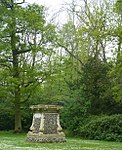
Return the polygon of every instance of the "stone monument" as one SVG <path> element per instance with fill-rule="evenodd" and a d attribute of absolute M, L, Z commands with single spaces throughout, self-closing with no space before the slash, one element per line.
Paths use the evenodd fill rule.
<path fill-rule="evenodd" d="M 60 125 L 59 114 L 59 110 L 63 107 L 56 105 L 32 105 L 31 108 L 33 112 L 33 117 L 32 124 L 30 128 L 30 130 L 27 134 L 27 141 L 36 142 L 41 142 L 39 143 L 48 142 L 65 142 L 65 135 L 62 131 L 62 127 Z"/>

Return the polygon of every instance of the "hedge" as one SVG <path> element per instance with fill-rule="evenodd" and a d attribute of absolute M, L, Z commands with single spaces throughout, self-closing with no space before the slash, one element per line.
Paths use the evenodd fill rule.
<path fill-rule="evenodd" d="M 81 137 L 89 139 L 101 140 L 114 141 L 122 141 L 122 114 L 120 114 L 116 115 L 106 116 L 92 117 L 92 119 L 84 125 L 80 127 L 80 133 Z"/>

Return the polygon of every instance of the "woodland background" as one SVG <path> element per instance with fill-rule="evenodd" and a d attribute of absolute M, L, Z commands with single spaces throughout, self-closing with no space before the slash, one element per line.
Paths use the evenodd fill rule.
<path fill-rule="evenodd" d="M 16 132 L 28 131 L 31 124 L 32 116 L 30 108 L 29 110 L 30 105 L 39 104 L 56 104 L 64 106 L 61 112 L 61 122 L 63 127 L 68 135 L 79 136 L 84 138 L 108 140 L 122 141 L 122 0 L 103 0 L 99 1 L 91 0 L 83 0 L 81 5 L 74 1 L 65 8 L 68 17 L 67 22 L 60 24 L 55 23 L 54 19 L 50 20 L 47 20 L 46 11 L 46 7 L 35 4 L 29 5 L 24 5 L 24 0 L 20 2 L 13 0 L 0 0 L 0 130 L 13 130 Z"/>

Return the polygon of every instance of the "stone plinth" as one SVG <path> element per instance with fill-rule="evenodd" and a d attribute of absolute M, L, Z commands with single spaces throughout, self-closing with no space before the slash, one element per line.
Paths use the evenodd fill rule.
<path fill-rule="evenodd" d="M 33 142 L 65 142 L 65 135 L 62 131 L 62 127 L 60 125 L 59 115 L 59 111 L 61 108 L 60 106 L 54 105 L 32 105 L 31 108 L 33 112 L 33 117 L 32 124 L 30 128 L 30 130 L 27 135 L 27 140 Z"/>

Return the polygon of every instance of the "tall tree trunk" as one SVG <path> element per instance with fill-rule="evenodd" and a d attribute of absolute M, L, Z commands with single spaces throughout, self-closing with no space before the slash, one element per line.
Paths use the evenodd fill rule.
<path fill-rule="evenodd" d="M 14 95 L 15 95 L 14 99 L 15 113 L 15 132 L 21 132 L 22 130 L 21 117 L 21 113 L 20 106 L 21 108 L 20 104 L 21 106 L 20 99 L 20 94 L 19 79 L 19 69 L 18 64 L 19 66 L 18 60 L 18 56 L 16 52 L 18 51 L 16 50 L 14 51 L 13 52 L 13 79 L 15 80 L 14 91 Z M 17 80 L 17 84 L 16 82 Z"/>
<path fill-rule="evenodd" d="M 18 49 L 16 45 L 16 24 L 15 9 L 15 5 L 13 0 L 11 0 L 11 7 L 12 15 L 11 30 L 11 35 L 10 33 L 11 41 L 11 45 L 13 60 L 13 78 L 14 84 L 13 82 L 14 88 L 14 99 L 15 115 L 15 132 L 21 132 L 22 128 L 21 119 L 20 102 L 20 94 L 19 79 L 19 68 L 18 53 Z"/>
<path fill-rule="evenodd" d="M 20 103 L 19 97 L 18 93 L 15 94 L 17 94 L 15 98 L 15 132 L 17 132 L 17 133 L 22 131 L 22 125 L 21 120 L 21 116 Z"/>

